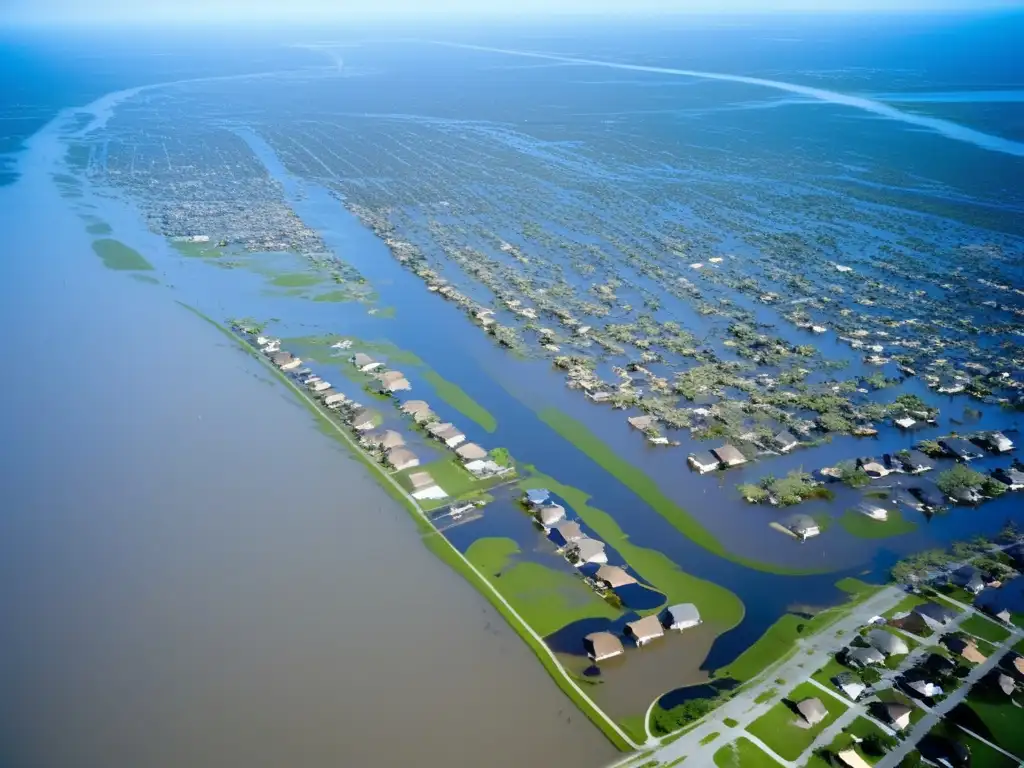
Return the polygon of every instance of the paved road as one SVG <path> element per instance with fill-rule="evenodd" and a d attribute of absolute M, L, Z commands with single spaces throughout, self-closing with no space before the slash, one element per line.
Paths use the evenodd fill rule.
<path fill-rule="evenodd" d="M 685 756 L 687 764 L 698 766 L 713 766 L 713 753 L 740 734 L 764 748 L 762 743 L 743 729 L 774 706 L 780 699 L 776 694 L 762 704 L 754 703 L 758 697 L 771 691 L 782 693 L 801 681 L 808 679 L 812 673 L 827 663 L 837 649 L 872 618 L 896 606 L 907 594 L 898 587 L 886 587 L 856 607 L 847 615 L 808 639 L 799 639 L 790 657 L 762 672 L 760 676 L 745 686 L 742 694 L 717 708 L 712 718 L 708 718 L 670 744 L 657 747 L 653 752 L 645 756 L 645 761 L 655 759 L 666 765 Z M 712 734 L 726 729 L 722 722 L 726 717 L 736 720 L 739 724 L 708 744 L 700 743 Z M 773 755 L 782 765 L 794 768 L 801 763 L 792 763 Z M 775 684 L 775 679 L 785 679 L 785 685 Z"/>

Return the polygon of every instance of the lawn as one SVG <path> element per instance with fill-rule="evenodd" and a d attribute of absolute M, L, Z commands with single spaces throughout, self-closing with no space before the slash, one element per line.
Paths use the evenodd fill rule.
<path fill-rule="evenodd" d="M 972 605 L 974 601 L 975 597 L 961 587 L 950 584 L 938 587 L 938 592 L 960 603 L 967 605 Z"/>
<path fill-rule="evenodd" d="M 714 755 L 714 764 L 720 768 L 778 768 L 779 764 L 748 739 L 741 737 L 735 741 L 717 750 Z"/>
<path fill-rule="evenodd" d="M 799 685 L 784 697 L 795 704 L 806 698 L 818 698 L 829 712 L 822 721 L 810 728 L 802 728 L 794 723 L 799 718 L 783 701 L 779 701 L 765 714 L 752 723 L 747 730 L 762 740 L 768 747 L 787 760 L 796 760 L 813 742 L 815 737 L 847 709 L 846 705 L 826 694 L 812 684 L 806 682 Z"/>
<path fill-rule="evenodd" d="M 910 594 L 902 600 L 890 610 L 881 615 L 886 618 L 890 619 L 897 615 L 909 612 L 918 605 L 922 605 L 930 601 L 927 597 L 920 595 Z"/>
<path fill-rule="evenodd" d="M 642 744 L 648 739 L 644 724 L 645 715 L 634 715 L 617 720 L 618 724 L 636 743 Z"/>
<path fill-rule="evenodd" d="M 888 538 L 908 534 L 918 529 L 918 524 L 905 518 L 898 509 L 888 510 L 888 518 L 884 521 L 874 520 L 855 510 L 847 510 L 839 519 L 841 526 L 852 535 L 860 538 L 871 539 L 877 539 Z"/>
<path fill-rule="evenodd" d="M 864 717 L 858 717 L 838 735 L 828 747 L 829 751 L 834 754 L 853 747 L 858 754 L 868 762 L 873 764 L 879 761 L 882 757 L 869 754 L 854 742 L 853 736 L 862 740 L 871 735 L 886 736 L 885 732 L 872 722 Z"/>
<path fill-rule="evenodd" d="M 835 686 L 832 684 L 831 680 L 838 675 L 851 670 L 841 664 L 833 657 L 825 666 L 815 672 L 812 676 L 814 680 L 827 687 L 831 690 L 835 690 Z"/>
<path fill-rule="evenodd" d="M 542 636 L 546 636 L 576 621 L 589 618 L 616 619 L 621 613 L 595 594 L 580 578 L 566 571 L 557 570 L 529 561 L 516 562 L 515 556 L 520 551 L 515 541 L 505 538 L 482 538 L 474 542 L 465 553 L 468 560 L 479 569 L 532 628 Z"/>
<path fill-rule="evenodd" d="M 539 418 L 551 428 L 628 488 L 693 542 L 719 556 L 758 571 L 787 575 L 805 575 L 828 572 L 833 569 L 792 569 L 780 565 L 749 560 L 728 552 L 719 540 L 690 513 L 678 505 L 661 490 L 656 481 L 639 468 L 621 457 L 608 445 L 590 431 L 584 424 L 555 408 L 546 408 L 538 412 Z"/>
<path fill-rule="evenodd" d="M 411 491 L 410 474 L 422 471 L 428 472 L 438 485 L 447 492 L 449 498 L 438 500 L 425 500 L 419 503 L 425 508 L 435 508 L 449 504 L 456 500 L 469 500 L 498 483 L 503 482 L 504 478 L 492 478 L 479 480 L 467 472 L 456 457 L 446 457 L 433 462 L 396 473 L 395 477 L 404 488 Z"/>
<path fill-rule="evenodd" d="M 768 666 L 785 657 L 793 651 L 795 640 L 802 636 L 811 636 L 847 614 L 860 602 L 876 592 L 881 587 L 846 577 L 836 582 L 836 586 L 853 597 L 847 602 L 820 612 L 809 620 L 792 614 L 786 614 L 776 621 L 761 637 L 726 668 L 715 671 L 721 676 L 727 676 L 742 681 L 753 678 Z"/>
<path fill-rule="evenodd" d="M 101 259 L 106 267 L 115 270 L 135 271 L 154 270 L 153 266 L 137 251 L 116 240 L 104 238 L 94 241 L 92 245 L 94 251 Z"/>
<path fill-rule="evenodd" d="M 524 488 L 547 488 L 563 498 L 584 523 L 592 529 L 599 538 L 618 551 L 633 570 L 666 596 L 668 603 L 690 602 L 696 605 L 704 622 L 712 624 L 718 632 L 724 632 L 740 623 L 745 611 L 743 604 L 735 594 L 721 586 L 684 572 L 675 562 L 659 551 L 634 545 L 611 515 L 589 505 L 589 496 L 578 489 L 561 484 L 550 477 L 538 474 L 530 467 L 530 477 L 519 484 Z"/>
<path fill-rule="evenodd" d="M 489 433 L 494 432 L 497 427 L 496 418 L 456 384 L 445 379 L 434 371 L 428 371 L 424 373 L 424 377 L 434 390 L 438 397 L 451 406 L 460 413 L 475 422 Z"/>
<path fill-rule="evenodd" d="M 1011 634 L 1009 630 L 1002 626 L 980 615 L 975 614 L 961 622 L 959 626 L 960 630 L 980 638 L 999 644 L 1005 641 Z"/>
<path fill-rule="evenodd" d="M 1017 768 L 1019 763 L 965 733 L 958 728 L 944 720 L 939 722 L 928 734 L 932 736 L 940 736 L 965 744 L 970 751 L 972 768 Z"/>
<path fill-rule="evenodd" d="M 979 717 L 991 733 L 990 740 L 1006 750 L 1024 759 L 1024 713 L 1007 699 L 1002 701 L 990 700 L 972 693 L 967 700 L 967 704 Z"/>

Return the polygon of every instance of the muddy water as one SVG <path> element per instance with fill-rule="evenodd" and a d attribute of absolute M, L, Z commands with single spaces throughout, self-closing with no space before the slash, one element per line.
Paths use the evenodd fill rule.
<path fill-rule="evenodd" d="M 257 364 L 206 323 L 175 304 L 175 290 L 104 269 L 91 251 L 81 223 L 60 197 L 41 167 L 48 146 L 38 143 L 19 183 L 0 191 L 5 251 L 0 260 L 0 316 L 9 356 L 0 388 L 5 408 L 0 468 L 0 624 L 5 652 L 0 659 L 0 765 L 55 767 L 356 765 L 507 766 L 544 763 L 556 752 L 562 765 L 593 766 L 615 756 L 609 744 L 555 688 L 527 649 L 477 593 L 424 548 L 411 521 Z"/>

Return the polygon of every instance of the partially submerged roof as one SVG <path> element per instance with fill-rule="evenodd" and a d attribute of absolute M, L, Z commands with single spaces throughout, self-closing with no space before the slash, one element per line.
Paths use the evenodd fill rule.
<path fill-rule="evenodd" d="M 525 496 L 527 502 L 533 505 L 540 505 L 546 503 L 550 497 L 550 491 L 542 488 L 530 489 L 526 491 Z"/>
<path fill-rule="evenodd" d="M 626 626 L 631 634 L 639 641 L 653 639 L 664 635 L 664 630 L 656 615 L 649 615 L 638 620 L 626 623 Z"/>
<path fill-rule="evenodd" d="M 351 359 L 351 362 L 357 367 L 361 368 L 367 365 L 370 365 L 376 362 L 373 358 L 366 354 L 358 351 Z"/>
<path fill-rule="evenodd" d="M 691 603 L 684 603 L 671 606 L 667 609 L 669 620 L 671 625 L 684 624 L 696 624 L 701 623 L 701 618 L 697 606 Z"/>
<path fill-rule="evenodd" d="M 618 637 L 609 632 L 597 632 L 586 635 L 585 641 L 590 645 L 591 655 L 595 660 L 600 660 L 622 654 L 624 651 L 622 644 Z"/>
<path fill-rule="evenodd" d="M 605 556 L 605 543 L 585 536 L 576 540 L 573 547 L 577 558 L 584 563 L 593 561 L 601 558 Z"/>
<path fill-rule="evenodd" d="M 735 447 L 730 444 L 726 444 L 718 448 L 713 449 L 712 452 L 721 462 L 727 465 L 733 465 L 745 463 L 746 459 L 742 453 Z"/>
<path fill-rule="evenodd" d="M 554 530 L 558 532 L 567 543 L 571 543 L 578 540 L 584 536 L 579 523 L 572 521 L 563 521 L 555 526 Z"/>
<path fill-rule="evenodd" d="M 787 431 L 782 431 L 775 435 L 773 439 L 776 445 L 782 448 L 790 447 L 799 442 L 796 437 Z"/>
<path fill-rule="evenodd" d="M 483 459 L 487 457 L 487 451 L 475 443 L 464 443 L 455 449 L 456 454 L 464 460 L 472 460 Z"/>
<path fill-rule="evenodd" d="M 797 709 L 806 721 L 812 725 L 822 721 L 829 713 L 819 698 L 808 698 L 797 703 Z"/>
<path fill-rule="evenodd" d="M 401 411 L 406 414 L 413 414 L 420 411 L 429 410 L 429 406 L 427 402 L 422 400 L 411 400 L 403 403 L 400 407 Z"/>
<path fill-rule="evenodd" d="M 374 411 L 369 409 L 360 409 L 351 418 L 350 423 L 354 425 L 369 424 L 378 419 L 378 414 Z"/>
<path fill-rule="evenodd" d="M 650 427 L 654 422 L 654 418 L 649 415 L 641 415 L 627 418 L 628 423 L 633 427 L 639 430 L 644 430 Z"/>
<path fill-rule="evenodd" d="M 599 581 L 604 582 L 608 587 L 613 589 L 637 583 L 635 578 L 619 566 L 609 565 L 606 564 L 599 567 L 596 573 L 595 578 Z"/>
<path fill-rule="evenodd" d="M 688 458 L 691 463 L 695 464 L 699 467 L 717 467 L 720 462 L 710 451 L 697 451 L 690 454 Z"/>
<path fill-rule="evenodd" d="M 540 523 L 548 528 L 565 519 L 565 509 L 561 505 L 555 504 L 541 506 L 537 511 L 537 518 Z"/>

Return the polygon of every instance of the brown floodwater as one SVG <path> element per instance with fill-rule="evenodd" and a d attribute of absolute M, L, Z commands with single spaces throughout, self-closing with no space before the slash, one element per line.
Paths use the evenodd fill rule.
<path fill-rule="evenodd" d="M 476 591 L 425 549 L 411 520 L 263 369 L 211 326 L 175 303 L 173 287 L 146 284 L 104 267 L 93 254 L 81 220 L 31 155 L 21 181 L 0 191 L 5 252 L 0 258 L 0 325 L 6 335 L 0 475 L 0 622 L 4 652 L 0 657 L 0 764 L 21 768 L 131 768 L 313 765 L 439 766 L 601 765 L 616 756 L 612 747 L 557 689 L 530 652 Z M 38 138 L 33 152 L 43 159 L 50 146 Z"/>

